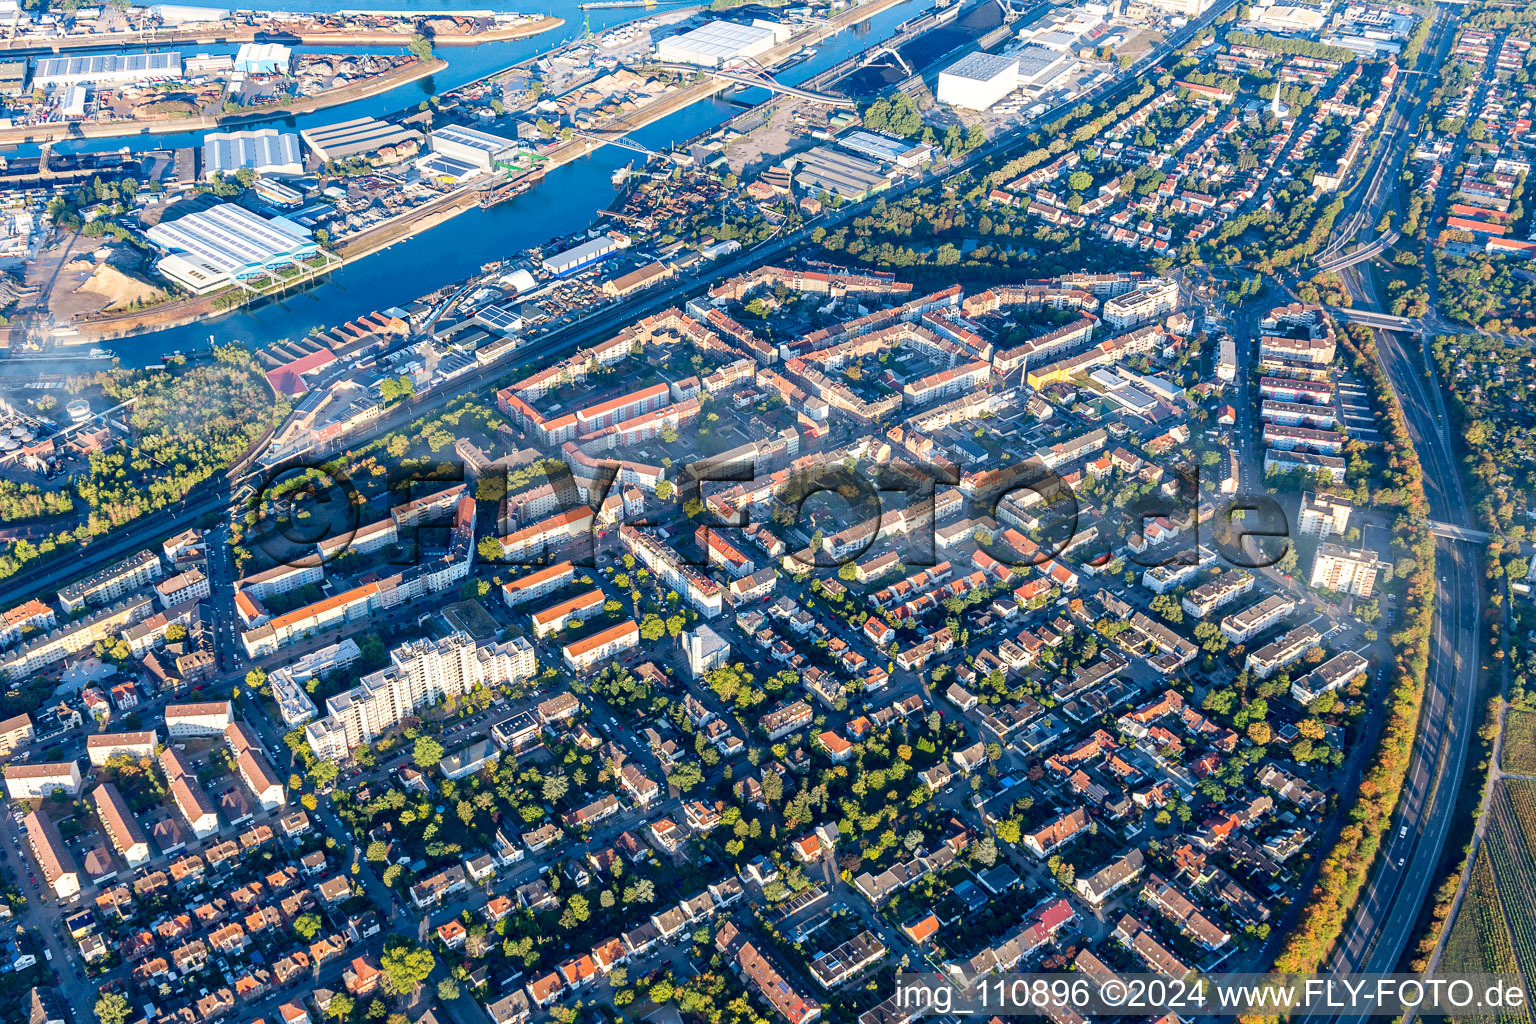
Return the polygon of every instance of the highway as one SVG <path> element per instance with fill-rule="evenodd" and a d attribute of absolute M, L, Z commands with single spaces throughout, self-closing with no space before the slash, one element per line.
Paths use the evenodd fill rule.
<path fill-rule="evenodd" d="M 1424 340 L 1436 333 L 1437 315 L 1415 320 L 1359 308 L 1331 310 L 1336 316 L 1375 329 L 1380 363 L 1401 405 L 1419 458 L 1435 537 L 1437 587 L 1424 694 L 1410 764 L 1395 816 L 1369 878 L 1326 969 L 1331 972 L 1391 972 L 1398 966 L 1434 882 L 1452 823 L 1476 721 L 1482 599 L 1479 553 L 1484 534 L 1477 530 L 1462 487 L 1445 404 Z M 1406 130 L 1422 113 L 1434 75 L 1418 74 L 1412 112 L 1405 120 L 1398 103 L 1365 185 L 1350 198 L 1337 240 L 1318 255 L 1317 265 L 1340 271 L 1359 261 L 1339 253 L 1354 235 L 1385 209 L 1410 138 Z M 1424 53 L 1434 53 L 1431 71 L 1443 65 L 1452 38 L 1448 8 L 1440 6 Z M 1369 283 L 1346 274 L 1355 301 L 1372 305 Z M 1310 1014 L 1310 1024 L 1332 1021 L 1333 1013 Z M 1361 252 L 1383 250 L 1385 245 L 1367 245 Z"/>

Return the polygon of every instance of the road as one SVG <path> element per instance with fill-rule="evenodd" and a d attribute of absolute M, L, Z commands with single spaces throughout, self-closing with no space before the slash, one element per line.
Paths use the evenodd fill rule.
<path fill-rule="evenodd" d="M 1426 350 L 1409 336 L 1383 330 L 1377 333 L 1380 363 L 1404 410 L 1421 465 L 1432 519 L 1454 529 L 1437 533 L 1436 550 L 1438 584 L 1426 684 L 1412 759 L 1395 817 L 1374 870 L 1328 967 L 1329 971 L 1393 971 L 1412 935 L 1415 923 L 1432 886 L 1453 818 L 1470 745 L 1476 730 L 1480 617 L 1482 600 L 1478 543 L 1445 534 L 1474 529 L 1472 515 L 1463 490 L 1443 398 Z M 1332 1019 L 1329 1014 L 1314 1014 L 1313 1024 Z M 1369 299 L 1369 289 L 1356 283 L 1357 294 Z"/>

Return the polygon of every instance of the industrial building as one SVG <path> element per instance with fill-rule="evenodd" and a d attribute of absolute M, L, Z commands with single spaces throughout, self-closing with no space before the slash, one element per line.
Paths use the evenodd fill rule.
<path fill-rule="evenodd" d="M 20 96 L 26 93 L 28 65 L 26 60 L 0 61 L 0 97 L 11 98 Z"/>
<path fill-rule="evenodd" d="M 304 228 L 283 217 L 267 219 L 229 202 L 167 222 L 158 223 L 146 232 L 146 239 L 170 253 L 155 264 L 159 272 L 198 294 L 235 282 L 258 278 L 278 268 L 318 254 L 318 245 Z"/>
<path fill-rule="evenodd" d="M 932 158 L 932 146 L 922 143 L 859 129 L 854 129 L 837 138 L 837 144 L 853 153 L 872 159 L 891 163 L 903 168 L 915 168 Z"/>
<path fill-rule="evenodd" d="M 1019 58 L 989 54 L 977 51 L 963 58 L 939 73 L 937 98 L 939 102 L 966 109 L 987 110 L 1019 86 Z"/>
<path fill-rule="evenodd" d="M 273 43 L 253 43 L 243 43 L 236 54 L 233 67 L 236 72 L 251 74 L 288 74 L 291 65 L 292 51 L 290 47 Z"/>
<path fill-rule="evenodd" d="M 1011 55 L 1019 61 L 1018 82 L 1020 87 L 1035 91 L 1043 90 L 1055 84 L 1074 67 L 1075 62 L 1064 54 L 1043 46 L 1034 44 L 1023 47 Z"/>
<path fill-rule="evenodd" d="M 377 152 L 387 146 L 399 147 L 402 143 L 414 143 L 418 149 L 423 138 L 418 131 L 373 118 L 364 117 L 326 126 L 301 130 L 300 136 L 321 161 L 340 160 Z"/>
<path fill-rule="evenodd" d="M 299 175 L 303 173 L 302 149 L 297 135 L 268 128 L 231 132 L 210 132 L 204 136 L 203 167 L 205 175 L 217 173 L 229 175 L 243 168 L 265 175 Z"/>
<path fill-rule="evenodd" d="M 722 21 L 711 21 L 696 29 L 661 40 L 656 46 L 656 56 L 661 61 L 696 65 L 713 68 L 760 55 L 771 49 L 780 41 L 775 27 L 765 22 L 755 22 L 751 25 Z"/>
<path fill-rule="evenodd" d="M 794 179 L 796 184 L 813 195 L 825 191 L 851 201 L 858 201 L 873 193 L 889 187 L 890 181 L 879 164 L 828 146 L 818 146 L 798 156 L 799 162 Z"/>
<path fill-rule="evenodd" d="M 523 148 L 516 141 L 466 126 L 450 125 L 434 130 L 429 136 L 432 152 L 472 165 L 482 171 L 512 167 Z"/>
<path fill-rule="evenodd" d="M 176 52 L 150 52 L 129 54 L 109 54 L 40 58 L 35 62 L 32 80 L 33 88 L 47 90 L 83 83 L 102 85 L 174 80 L 183 77 L 182 56 Z"/>
<path fill-rule="evenodd" d="M 543 270 L 554 276 L 565 276 L 595 264 L 616 252 L 619 247 L 616 241 L 607 234 L 551 256 L 542 262 Z"/>

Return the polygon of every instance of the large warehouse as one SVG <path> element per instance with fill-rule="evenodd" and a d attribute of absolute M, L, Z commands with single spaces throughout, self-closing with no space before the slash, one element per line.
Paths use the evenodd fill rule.
<path fill-rule="evenodd" d="M 100 85 L 174 80 L 183 77 L 181 54 L 176 52 L 139 53 L 39 58 L 35 63 L 32 81 L 33 87 L 45 90 L 82 83 L 91 83 Z"/>
<path fill-rule="evenodd" d="M 319 248 L 305 229 L 283 217 L 267 219 L 232 203 L 225 203 L 167 222 L 162 222 L 146 230 L 146 239 L 170 253 L 157 262 L 156 267 L 164 275 L 199 294 L 234 282 L 260 277 L 270 271 L 316 254 Z"/>
<path fill-rule="evenodd" d="M 1048 87 L 1072 69 L 1075 62 L 1062 53 L 1037 45 L 1027 45 L 1013 55 L 1019 62 L 1018 80 L 1019 86 L 1027 90 L 1040 90 Z"/>
<path fill-rule="evenodd" d="M 368 155 L 389 146 L 398 147 L 406 143 L 412 144 L 406 156 L 414 155 L 419 148 L 422 137 L 419 132 L 373 118 L 364 117 L 321 127 L 301 130 L 300 135 L 320 160 L 344 160 L 350 157 Z"/>
<path fill-rule="evenodd" d="M 850 201 L 859 201 L 872 193 L 889 187 L 890 181 L 880 164 L 827 146 L 818 146 L 798 155 L 798 164 L 794 178 L 795 184 L 813 196 L 823 191 Z"/>
<path fill-rule="evenodd" d="M 449 125 L 432 131 L 429 138 L 433 152 L 467 163 L 487 172 L 495 168 L 512 166 L 521 147 L 515 141 L 470 127 Z"/>
<path fill-rule="evenodd" d="M 711 21 L 696 29 L 664 39 L 656 44 L 656 55 L 660 61 L 689 64 L 713 68 L 739 60 L 755 57 L 773 48 L 778 41 L 778 33 L 768 23 L 751 25 L 722 21 Z"/>
<path fill-rule="evenodd" d="M 273 129 L 257 129 L 237 132 L 211 132 L 204 136 L 203 161 L 205 175 L 210 176 L 216 172 L 229 175 L 242 168 L 266 175 L 299 175 L 303 173 L 302 153 L 298 136 Z"/>
<path fill-rule="evenodd" d="M 1019 62 L 1017 58 L 993 55 L 978 51 L 968 55 L 940 73 L 938 77 L 938 102 L 972 110 L 987 110 L 1017 88 L 1019 81 Z"/>

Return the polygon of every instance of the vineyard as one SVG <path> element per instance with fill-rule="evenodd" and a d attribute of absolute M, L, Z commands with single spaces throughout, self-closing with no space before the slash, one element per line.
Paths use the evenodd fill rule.
<path fill-rule="evenodd" d="M 1509 931 L 1498 896 L 1493 870 L 1486 847 L 1480 849 L 1462 908 L 1447 939 L 1440 966 L 1444 973 L 1478 973 L 1490 971 L 1514 973 L 1518 971 L 1509 935 Z"/>
<path fill-rule="evenodd" d="M 1529 991 L 1536 977 L 1536 862 L 1532 856 L 1522 821 L 1536 822 L 1536 784 L 1518 781 L 1501 784 L 1494 792 L 1490 810 L 1491 817 L 1484 846 L 1490 857 L 1498 898 L 1513 946 L 1514 955 Z"/>
<path fill-rule="evenodd" d="M 1504 727 L 1504 736 L 1500 758 L 1502 770 L 1507 773 L 1536 776 L 1536 712 L 1517 710 L 1509 710 Z"/>

